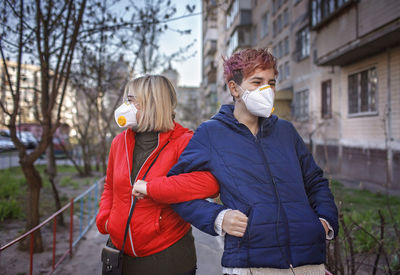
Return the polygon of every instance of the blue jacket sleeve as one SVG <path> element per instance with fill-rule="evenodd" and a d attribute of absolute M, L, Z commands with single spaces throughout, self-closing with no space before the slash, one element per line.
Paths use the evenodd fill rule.
<path fill-rule="evenodd" d="M 177 175 L 183 173 L 187 173 L 195 171 L 210 171 L 211 147 L 209 138 L 205 124 L 203 123 L 196 131 L 189 143 L 180 157 L 177 164 L 173 167 L 168 174 L 168 176 Z M 174 210 L 185 220 L 201 230 L 211 235 L 217 235 L 214 229 L 214 222 L 219 212 L 226 208 L 224 206 L 204 200 L 193 200 L 190 201 L 171 205 Z"/>
<path fill-rule="evenodd" d="M 327 179 L 323 177 L 323 172 L 315 162 L 311 154 L 308 150 L 302 139 L 295 129 L 293 128 L 296 134 L 296 150 L 301 166 L 303 177 L 303 179 L 310 204 L 319 217 L 327 220 L 334 230 L 335 237 L 337 236 L 339 231 L 338 218 L 338 211 L 334 201 L 334 198 L 329 187 L 329 183 Z"/>

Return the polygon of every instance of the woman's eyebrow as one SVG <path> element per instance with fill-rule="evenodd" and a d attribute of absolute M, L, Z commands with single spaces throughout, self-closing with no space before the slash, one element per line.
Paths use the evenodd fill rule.
<path fill-rule="evenodd" d="M 258 77 L 257 76 L 250 78 L 251 82 L 253 80 L 257 80 L 261 81 L 264 79 L 262 77 Z"/>

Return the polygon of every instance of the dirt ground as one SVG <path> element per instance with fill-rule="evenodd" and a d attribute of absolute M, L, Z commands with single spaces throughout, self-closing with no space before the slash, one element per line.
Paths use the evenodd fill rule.
<path fill-rule="evenodd" d="M 94 223 L 84 236 L 73 249 L 72 258 L 68 255 L 57 267 L 54 274 L 101 274 L 101 268 L 100 253 L 108 237 L 99 233 Z M 208 235 L 194 228 L 193 231 L 196 241 L 196 247 L 198 262 L 198 275 L 213 275 L 222 274 L 222 270 L 220 261 L 222 254 L 223 246 L 223 242 L 221 238 Z M 5 275 L 14 274 L 18 275 L 29 274 L 30 262 L 29 251 L 21 251 L 18 247 L 18 243 L 3 251 L 0 255 L 0 275 Z M 52 257 L 53 253 L 53 223 L 52 221 L 41 229 L 41 233 L 44 249 L 43 253 L 37 253 L 33 254 L 33 274 L 49 274 L 52 270 L 53 261 Z M 25 220 L 6 220 L 0 224 L 0 247 L 6 244 L 23 234 L 25 226 Z M 64 213 L 65 227 L 57 226 L 56 234 L 55 265 L 69 248 L 69 208 Z M 69 198 L 75 197 L 89 188 L 95 181 L 91 180 L 90 184 L 84 183 L 80 184 L 79 188 L 72 186 L 59 186 L 60 197 Z M 48 217 L 53 213 L 54 201 L 51 194 L 42 191 L 41 200 L 42 221 Z M 77 239 L 79 235 L 79 217 L 74 215 L 74 229 L 73 240 Z M 84 227 L 88 222 L 84 220 Z M 87 181 L 82 178 L 82 182 Z M 76 180 L 75 176 L 71 177 Z"/>
<path fill-rule="evenodd" d="M 16 243 L 2 252 L 0 255 L 0 274 L 16 274 L 20 275 L 29 273 L 30 262 L 29 251 L 21 251 L 19 248 L 20 244 Z M 33 274 L 47 274 L 52 270 L 53 258 L 52 260 L 53 248 L 53 228 L 54 224 L 52 220 L 40 230 L 43 243 L 44 251 L 41 253 L 34 253 L 33 258 Z M 95 175 L 90 178 L 80 178 L 73 174 L 69 173 L 59 173 L 58 178 L 69 176 L 76 184 L 66 185 L 58 184 L 59 195 L 62 200 L 63 207 L 70 199 L 75 197 L 87 190 L 94 182 L 100 178 L 100 175 Z M 22 235 L 25 231 L 25 220 L 21 219 L 17 220 L 12 219 L 1 222 L 0 227 L 0 247 Z M 64 217 L 65 227 L 56 225 L 55 264 L 69 248 L 69 227 L 70 213 L 69 208 L 63 212 Z M 41 221 L 47 219 L 55 210 L 54 201 L 50 186 L 43 186 L 41 191 L 40 204 Z M 79 213 L 75 212 L 74 219 L 74 229 L 73 240 L 77 239 L 79 235 Z M 83 218 L 82 229 L 88 224 L 87 218 Z M 75 206 L 75 211 L 79 210 L 79 206 Z M 29 243 L 29 237 L 24 240 Z M 101 195 L 101 189 L 99 195 Z"/>

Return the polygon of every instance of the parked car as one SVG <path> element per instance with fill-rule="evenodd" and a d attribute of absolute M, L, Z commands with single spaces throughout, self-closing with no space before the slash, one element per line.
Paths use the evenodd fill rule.
<path fill-rule="evenodd" d="M 0 152 L 8 151 L 16 149 L 14 144 L 9 137 L 0 136 Z"/>
<path fill-rule="evenodd" d="M 17 136 L 27 149 L 31 149 L 36 147 L 38 144 L 38 142 L 31 132 L 25 131 L 17 131 Z M 0 136 L 6 138 L 10 139 L 11 143 L 10 131 L 7 129 L 2 129 L 4 130 L 0 130 Z"/>

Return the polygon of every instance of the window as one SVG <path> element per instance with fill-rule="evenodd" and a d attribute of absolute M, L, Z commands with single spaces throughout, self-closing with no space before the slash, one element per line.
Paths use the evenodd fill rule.
<path fill-rule="evenodd" d="M 286 27 L 287 26 L 289 22 L 289 18 L 288 9 L 285 9 L 283 13 L 283 25 Z"/>
<path fill-rule="evenodd" d="M 278 58 L 277 46 L 274 46 L 273 49 L 273 53 L 274 57 Z"/>
<path fill-rule="evenodd" d="M 282 81 L 285 80 L 285 77 L 283 73 L 283 65 L 279 65 L 278 70 L 279 74 L 278 77 L 278 81 Z"/>
<path fill-rule="evenodd" d="M 287 36 L 284 40 L 284 55 L 290 54 L 289 53 L 289 40 Z"/>
<path fill-rule="evenodd" d="M 331 92 L 331 80 L 327 80 L 327 81 L 322 82 L 321 87 L 321 117 L 325 119 L 333 117 L 332 116 L 332 111 Z"/>
<path fill-rule="evenodd" d="M 278 33 L 281 32 L 282 28 L 282 18 L 281 14 L 279 14 L 277 20 L 277 31 Z"/>
<path fill-rule="evenodd" d="M 273 0 L 273 12 L 274 14 L 277 10 L 277 0 Z"/>
<path fill-rule="evenodd" d="M 348 2 L 352 2 L 349 0 L 311 0 L 311 24 L 313 27 L 317 25 L 323 21 L 328 19 L 331 18 L 333 13 L 344 8 Z"/>
<path fill-rule="evenodd" d="M 261 23 L 261 38 L 264 38 L 268 33 L 268 13 L 266 13 L 262 16 Z"/>
<path fill-rule="evenodd" d="M 277 27 L 276 20 L 274 20 L 273 23 L 273 36 L 275 37 L 277 33 Z"/>
<path fill-rule="evenodd" d="M 282 41 L 280 41 L 278 45 L 278 58 L 281 58 L 283 56 L 283 52 Z"/>
<path fill-rule="evenodd" d="M 232 35 L 229 41 L 229 42 L 227 50 L 227 55 L 230 56 L 239 45 L 238 29 Z"/>
<path fill-rule="evenodd" d="M 308 94 L 308 90 L 304 90 L 295 93 L 293 110 L 294 116 L 297 120 L 303 121 L 308 119 Z"/>
<path fill-rule="evenodd" d="M 238 0 L 233 0 L 233 2 L 226 16 L 226 27 L 227 29 L 232 25 L 235 18 L 239 11 L 239 4 Z"/>
<path fill-rule="evenodd" d="M 309 28 L 307 27 L 305 27 L 297 33 L 296 43 L 297 45 L 296 54 L 297 52 L 297 61 L 299 61 L 309 56 L 310 52 L 310 44 L 309 46 L 310 37 Z"/>
<path fill-rule="evenodd" d="M 227 55 L 230 56 L 237 48 L 241 48 L 250 47 L 252 39 L 252 32 L 251 28 L 247 27 L 240 27 L 235 30 L 230 39 L 228 43 Z"/>
<path fill-rule="evenodd" d="M 290 71 L 289 62 L 287 61 L 286 63 L 285 61 L 284 68 L 285 79 L 288 79 L 290 76 Z"/>
<path fill-rule="evenodd" d="M 348 80 L 348 102 L 349 114 L 351 115 L 376 114 L 377 112 L 376 106 L 377 84 L 378 79 L 377 78 L 376 68 L 374 67 L 369 69 L 355 74 L 349 75 Z"/>

